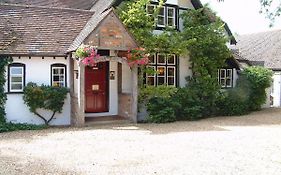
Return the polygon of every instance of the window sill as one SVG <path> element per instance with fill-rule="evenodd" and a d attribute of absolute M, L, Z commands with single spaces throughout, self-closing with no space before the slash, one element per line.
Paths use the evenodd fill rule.
<path fill-rule="evenodd" d="M 5 94 L 23 94 L 23 90 L 22 92 L 5 92 Z"/>

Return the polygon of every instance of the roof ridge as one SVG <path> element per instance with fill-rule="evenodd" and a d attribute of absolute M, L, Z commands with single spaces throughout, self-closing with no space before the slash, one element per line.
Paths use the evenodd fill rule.
<path fill-rule="evenodd" d="M 281 32 L 281 29 L 274 29 L 270 30 L 258 32 L 251 33 L 239 35 L 238 37 L 241 37 L 254 35 L 263 34 L 277 32 Z"/>
<path fill-rule="evenodd" d="M 63 10 L 72 11 L 83 12 L 85 12 L 93 14 L 96 12 L 89 10 L 78 9 L 68 8 L 64 8 L 54 7 L 44 6 L 28 5 L 17 4 L 7 3 L 1 3 L 0 1 L 0 6 L 7 6 L 16 7 L 31 8 L 47 9 Z"/>

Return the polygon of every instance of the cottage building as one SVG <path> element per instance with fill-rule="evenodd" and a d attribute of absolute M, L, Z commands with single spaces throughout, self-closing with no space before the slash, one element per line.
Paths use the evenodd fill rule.
<path fill-rule="evenodd" d="M 137 122 L 137 68 L 131 70 L 121 53 L 137 47 L 137 43 L 132 36 L 126 29 L 113 10 L 122 1 L 106 0 L 54 0 L 53 2 L 40 0 L 7 0 L 0 4 L 0 55 L 12 56 L 13 61 L 7 68 L 7 82 L 5 88 L 7 93 L 6 116 L 7 120 L 12 122 L 41 124 L 43 122 L 29 111 L 22 98 L 24 86 L 29 82 L 40 84 L 62 86 L 70 88 L 62 113 L 56 115 L 56 119 L 52 121 L 51 125 L 71 125 L 82 126 L 88 118 L 104 116 L 120 116 Z M 182 87 L 186 85 L 186 77 L 191 75 L 190 63 L 188 57 L 158 53 L 150 57 L 150 67 L 161 73 L 146 77 L 146 83 L 155 86 L 165 84 L 171 86 Z M 156 30 L 161 30 L 168 26 L 172 26 L 179 30 L 183 27 L 180 14 L 191 8 L 201 8 L 202 4 L 197 0 L 167 0 L 159 12 Z M 83 66 L 75 59 L 74 52 L 81 44 L 96 46 L 102 58 L 96 67 L 91 68 Z M 219 81 L 224 88 L 234 87 L 239 67 L 230 58 L 229 67 L 219 70 Z M 157 1 L 152 1 L 147 10 L 155 8 Z M 229 29 L 226 24 L 226 33 L 232 35 Z M 230 39 L 229 44 L 235 44 L 235 39 Z M 39 113 L 46 114 L 49 112 L 43 110 Z"/>

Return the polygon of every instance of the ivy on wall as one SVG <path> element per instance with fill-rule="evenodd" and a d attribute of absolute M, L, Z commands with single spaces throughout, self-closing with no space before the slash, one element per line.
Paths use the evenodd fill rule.
<path fill-rule="evenodd" d="M 12 61 L 11 57 L 5 56 L 1 56 L 0 54 L 0 123 L 5 123 L 5 104 L 7 99 L 7 95 L 6 95 L 4 87 L 5 87 L 6 79 L 6 66 Z"/>

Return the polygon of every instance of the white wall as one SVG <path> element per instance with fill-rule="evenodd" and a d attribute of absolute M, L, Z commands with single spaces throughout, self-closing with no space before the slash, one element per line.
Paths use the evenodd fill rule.
<path fill-rule="evenodd" d="M 185 87 L 187 83 L 186 81 L 186 77 L 188 76 L 192 76 L 192 70 L 189 68 L 191 68 L 191 64 L 188 57 L 187 56 L 185 57 L 180 57 L 179 60 L 179 86 L 181 87 Z"/>
<path fill-rule="evenodd" d="M 276 107 L 280 107 L 281 105 L 281 72 L 274 72 L 273 79 L 273 83 L 271 89 L 271 95 L 273 98 L 273 106 Z"/>
<path fill-rule="evenodd" d="M 26 73 L 25 76 L 26 80 L 26 84 L 29 82 L 33 82 L 42 85 L 40 84 L 50 85 L 51 79 L 51 64 L 59 63 L 67 65 L 67 85 L 69 85 L 69 71 L 68 60 L 63 57 L 56 57 L 56 60 L 52 57 L 44 57 L 44 59 L 41 57 L 31 57 L 31 60 L 27 57 L 22 57 L 19 59 L 18 57 L 14 57 L 13 60 L 14 63 L 21 63 L 25 64 Z M 23 94 L 11 94 L 7 93 L 6 113 L 6 118 L 9 122 L 20 123 L 43 124 L 42 120 L 37 117 L 32 113 L 29 110 L 27 106 L 24 102 L 22 98 Z M 69 93 L 61 114 L 56 114 L 55 118 L 51 124 L 54 125 L 70 125 L 70 99 Z M 51 114 L 47 111 L 40 110 L 42 111 L 38 112 L 44 116 L 50 116 Z M 7 92 L 7 82 L 5 88 Z"/>
<path fill-rule="evenodd" d="M 129 64 L 122 64 L 122 93 L 132 93 L 132 73 L 129 66 L 127 65 Z"/>

